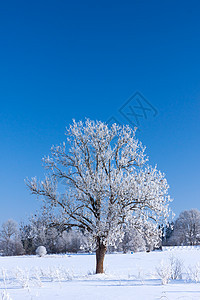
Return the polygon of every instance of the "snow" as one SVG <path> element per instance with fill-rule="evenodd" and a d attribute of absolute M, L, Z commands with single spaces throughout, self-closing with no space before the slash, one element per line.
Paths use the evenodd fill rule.
<path fill-rule="evenodd" d="M 44 257 L 30 256 L 8 257 L 0 257 L 0 299 L 24 300 L 25 299 L 36 300 L 34 299 L 47 300 L 59 299 L 93 300 L 104 299 L 108 300 L 115 299 L 135 299 L 139 300 L 174 299 L 200 299 L 200 271 L 195 281 L 188 277 L 190 270 L 198 269 L 198 262 L 200 262 L 200 247 L 172 247 L 164 248 L 163 251 L 156 251 L 148 253 L 144 252 L 129 254 L 106 254 L 104 266 L 106 274 L 94 275 L 95 265 L 95 255 L 91 254 L 63 255 L 48 255 Z M 162 285 L 161 281 L 155 269 L 161 267 L 161 261 L 168 263 L 172 255 L 183 262 L 183 278 L 178 280 L 170 280 L 168 284 Z"/>

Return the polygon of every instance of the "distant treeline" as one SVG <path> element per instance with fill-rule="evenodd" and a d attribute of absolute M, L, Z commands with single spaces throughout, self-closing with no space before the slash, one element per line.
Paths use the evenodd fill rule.
<path fill-rule="evenodd" d="M 59 225 L 60 223 L 52 225 L 45 216 L 39 216 L 35 216 L 31 218 L 27 224 L 21 223 L 19 225 L 13 220 L 6 221 L 2 226 L 0 232 L 0 247 L 1 255 L 13 255 L 34 254 L 38 246 L 45 246 L 48 253 L 60 253 L 73 252 L 88 251 L 92 250 L 87 247 L 87 238 L 83 231 Z M 157 248 L 161 248 L 161 246 L 199 245 L 200 243 L 200 211 L 196 209 L 185 211 L 183 211 L 174 222 L 169 222 L 166 226 L 161 225 L 160 228 L 161 236 L 156 238 L 158 239 Z M 123 238 L 119 240 L 115 247 L 108 247 L 108 251 L 119 251 L 125 253 L 129 251 L 137 252 L 138 251 L 150 251 L 154 249 L 155 234 L 154 236 L 152 232 L 152 243 L 146 240 L 145 235 L 143 235 L 134 229 L 124 227 L 124 233 Z"/>

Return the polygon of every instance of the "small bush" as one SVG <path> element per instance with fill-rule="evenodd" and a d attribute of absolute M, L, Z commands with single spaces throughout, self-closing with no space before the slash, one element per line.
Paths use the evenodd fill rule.
<path fill-rule="evenodd" d="M 171 278 L 173 280 L 182 279 L 182 276 L 183 262 L 177 258 L 176 258 L 173 256 L 171 256 L 168 263 L 164 263 L 162 260 L 160 266 L 156 268 L 156 271 L 159 277 L 161 278 L 162 284 L 167 284 Z"/>
<path fill-rule="evenodd" d="M 12 300 L 12 299 L 7 291 L 8 290 L 4 290 L 2 294 L 2 298 L 0 299 L 5 300 Z"/>
<path fill-rule="evenodd" d="M 182 279 L 182 275 L 183 263 L 180 259 L 176 258 L 173 256 L 170 257 L 171 273 L 171 279 L 175 280 L 178 279 Z"/>
<path fill-rule="evenodd" d="M 192 281 L 193 282 L 199 283 L 200 281 L 200 263 L 198 262 L 195 266 L 191 267 L 191 265 L 188 270 L 188 280 Z"/>
<path fill-rule="evenodd" d="M 36 255 L 38 255 L 40 257 L 44 257 L 47 253 L 46 248 L 43 246 L 39 246 L 36 250 Z"/>
<path fill-rule="evenodd" d="M 29 289 L 30 278 L 29 273 L 27 270 L 23 270 L 17 267 L 16 273 L 15 275 L 18 282 L 20 286 L 21 287 L 25 289 L 27 288 L 29 291 L 30 287 Z"/>
<path fill-rule="evenodd" d="M 163 285 L 166 284 L 168 284 L 170 279 L 171 279 L 171 273 L 172 275 L 171 266 L 169 263 L 166 263 L 163 261 L 162 260 L 160 266 L 156 268 L 156 271 L 158 275 L 161 279 Z"/>

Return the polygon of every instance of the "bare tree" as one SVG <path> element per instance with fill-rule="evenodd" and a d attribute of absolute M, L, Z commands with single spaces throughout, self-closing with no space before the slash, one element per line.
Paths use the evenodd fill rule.
<path fill-rule="evenodd" d="M 18 229 L 17 230 L 18 225 L 17 224 L 14 220 L 10 219 L 8 220 L 4 223 L 2 224 L 1 233 L 0 231 L 1 237 L 2 238 L 4 238 L 2 239 L 8 240 L 17 233 Z"/>
<path fill-rule="evenodd" d="M 100 121 L 92 121 L 87 119 L 85 122 L 74 122 L 67 130 L 67 141 L 59 146 L 53 146 L 51 149 L 51 157 L 44 158 L 45 168 L 49 171 L 44 180 L 39 183 L 35 177 L 27 181 L 27 184 L 33 194 L 44 196 L 45 205 L 56 209 L 60 206 L 61 210 L 63 223 L 66 226 L 82 228 L 96 250 L 96 273 L 102 273 L 104 257 L 106 252 L 107 246 L 115 243 L 115 241 L 123 238 L 121 229 L 124 223 L 131 219 L 133 228 L 141 228 L 149 222 L 153 225 L 153 230 L 157 230 L 157 223 L 160 221 L 165 223 L 169 214 L 168 202 L 171 200 L 168 194 L 168 185 L 164 175 L 156 167 L 152 167 L 147 164 L 148 159 L 144 153 L 145 149 L 142 145 L 135 137 L 135 131 L 128 126 L 119 126 L 114 124 L 110 127 L 106 124 Z M 60 184 L 61 181 L 65 183 L 65 186 Z"/>

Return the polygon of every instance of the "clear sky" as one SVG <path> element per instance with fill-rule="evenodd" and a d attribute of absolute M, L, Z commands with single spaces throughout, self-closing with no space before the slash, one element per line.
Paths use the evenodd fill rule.
<path fill-rule="evenodd" d="M 157 163 L 159 169 L 165 172 L 170 186 L 170 193 L 174 200 L 172 206 L 176 214 L 185 209 L 200 208 L 200 66 L 200 1 L 144 1 L 140 0 L 136 1 L 50 1 L 8 1 L 0 3 L 0 140 L 1 144 L 0 167 L 1 202 L 0 211 L 0 223 L 10 218 L 20 221 L 24 219 L 40 205 L 31 195 L 24 185 L 24 178 L 34 176 L 42 177 L 41 158 L 49 153 L 50 146 L 64 141 L 65 128 L 74 118 L 78 120 L 86 117 L 106 121 L 112 117 L 125 124 L 129 124 L 129 120 L 136 121 L 130 113 L 124 116 L 122 106 L 139 115 L 139 126 L 138 137 L 147 147 L 147 152 L 153 164 Z M 137 91 L 141 93 L 145 100 L 133 98 L 127 105 L 126 101 Z M 147 108 L 155 110 L 145 111 L 147 119 L 142 109 L 133 107 L 145 104 Z M 137 101 L 137 105 L 132 102 Z"/>

